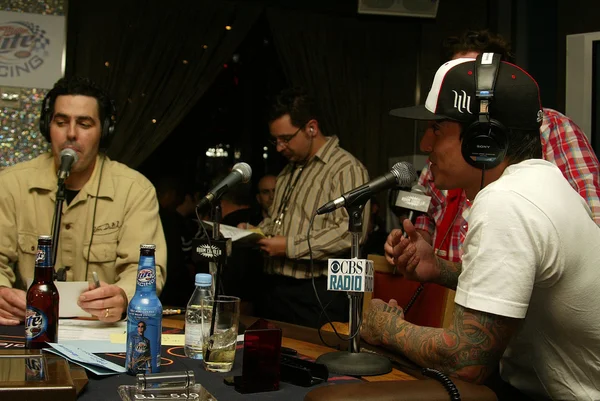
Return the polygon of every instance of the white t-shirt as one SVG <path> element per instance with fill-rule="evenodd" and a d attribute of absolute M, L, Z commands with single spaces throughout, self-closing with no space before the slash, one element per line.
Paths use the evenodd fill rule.
<path fill-rule="evenodd" d="M 509 166 L 500 178 L 482 190 L 475 198 L 469 218 L 469 230 L 465 240 L 461 275 L 458 280 L 455 302 L 466 308 L 524 320 L 503 355 L 500 366 L 503 379 L 521 391 L 535 397 L 548 397 L 560 400 L 600 400 L 600 228 L 592 219 L 590 210 L 585 201 L 566 181 L 558 168 L 549 162 L 535 159 Z"/>

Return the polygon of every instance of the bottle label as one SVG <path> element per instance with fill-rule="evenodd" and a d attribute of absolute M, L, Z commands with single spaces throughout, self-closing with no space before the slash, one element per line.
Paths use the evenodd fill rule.
<path fill-rule="evenodd" d="M 27 305 L 26 313 L 25 326 L 25 334 L 27 340 L 31 340 L 35 339 L 43 334 L 47 331 L 48 319 L 44 312 L 36 308 Z"/>
<path fill-rule="evenodd" d="M 146 373 L 157 373 L 160 371 L 161 355 L 162 308 L 158 308 L 155 310 L 143 310 L 129 309 L 128 315 L 127 334 L 126 361 L 126 367 L 129 374 Z"/>
<path fill-rule="evenodd" d="M 154 285 L 156 280 L 154 258 L 146 256 L 141 256 L 139 262 L 139 266 L 137 278 L 137 285 L 143 287 Z"/>

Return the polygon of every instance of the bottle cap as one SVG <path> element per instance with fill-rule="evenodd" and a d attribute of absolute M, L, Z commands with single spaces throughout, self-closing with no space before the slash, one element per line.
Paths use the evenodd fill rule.
<path fill-rule="evenodd" d="M 197 273 L 195 277 L 195 285 L 198 286 L 207 286 L 212 284 L 212 278 L 211 274 L 203 273 Z"/>
<path fill-rule="evenodd" d="M 155 250 L 156 246 L 153 244 L 141 244 L 140 247 L 140 249 L 150 249 Z"/>

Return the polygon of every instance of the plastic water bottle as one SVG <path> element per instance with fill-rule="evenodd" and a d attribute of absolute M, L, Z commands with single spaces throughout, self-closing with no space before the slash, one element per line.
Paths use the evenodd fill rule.
<path fill-rule="evenodd" d="M 184 351 L 186 356 L 193 359 L 202 359 L 203 335 L 203 314 L 210 313 L 202 309 L 202 299 L 213 296 L 212 289 L 212 278 L 211 274 L 199 273 L 195 275 L 195 289 L 187 305 L 185 320 L 185 344 Z M 208 320 L 204 318 L 204 323 Z"/>

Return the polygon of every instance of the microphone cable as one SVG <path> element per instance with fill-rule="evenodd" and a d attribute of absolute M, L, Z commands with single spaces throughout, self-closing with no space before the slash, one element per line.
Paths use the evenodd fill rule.
<path fill-rule="evenodd" d="M 449 377 L 440 371 L 435 369 L 427 368 L 422 368 L 421 373 L 425 376 L 430 377 L 440 382 L 443 386 L 449 395 L 451 401 L 461 401 L 460 394 L 456 386 Z"/>
<path fill-rule="evenodd" d="M 362 324 L 362 313 L 361 315 L 355 333 L 349 333 L 349 336 L 345 338 L 337 331 L 326 311 L 326 307 L 331 303 L 331 301 L 324 307 L 318 293 L 315 282 L 314 271 L 314 262 L 311 244 L 310 243 L 310 233 L 315 219 L 318 214 L 314 213 L 311 218 L 307 232 L 307 243 L 309 254 L 309 263 L 313 290 L 321 311 L 320 316 L 325 315 L 327 322 L 331 327 L 336 336 L 343 341 L 350 341 L 360 334 L 360 328 Z M 317 331 L 320 339 L 325 346 L 332 348 L 339 349 L 339 347 L 328 344 L 323 337 L 321 331 L 321 325 L 317 329 Z M 350 330 L 350 325 L 348 330 Z"/>

